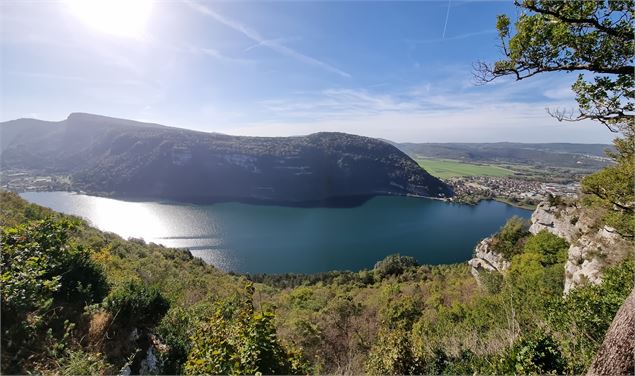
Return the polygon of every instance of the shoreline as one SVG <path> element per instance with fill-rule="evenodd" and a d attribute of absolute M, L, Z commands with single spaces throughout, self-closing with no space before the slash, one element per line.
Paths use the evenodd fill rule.
<path fill-rule="evenodd" d="M 113 199 L 122 201 L 133 202 L 151 202 L 164 204 L 183 205 L 211 205 L 225 203 L 235 203 L 251 205 L 270 206 L 276 206 L 294 208 L 353 208 L 361 206 L 370 200 L 376 197 L 407 197 L 421 199 L 426 199 L 449 202 L 447 198 L 417 195 L 408 193 L 404 194 L 392 193 L 387 192 L 383 193 L 375 193 L 362 195 L 340 196 L 329 197 L 315 200 L 300 201 L 280 200 L 266 199 L 247 197 L 191 198 L 185 197 L 179 198 L 175 198 L 144 196 L 129 196 L 113 193 L 76 190 L 26 190 L 22 191 L 14 190 L 9 190 L 20 195 L 24 193 L 60 192 Z"/>
<path fill-rule="evenodd" d="M 253 198 L 243 198 L 225 197 L 214 199 L 191 200 L 145 196 L 128 196 L 102 192 L 90 192 L 79 190 L 26 190 L 22 191 L 12 190 L 8 190 L 19 195 L 25 193 L 48 193 L 59 192 L 105 198 L 129 202 L 135 202 L 139 203 L 150 202 L 162 204 L 177 205 L 210 205 L 226 203 L 233 203 L 250 205 L 269 206 L 274 206 L 294 208 L 355 208 L 363 205 L 367 202 L 376 197 L 405 197 L 419 199 L 432 200 L 446 202 L 452 204 L 459 204 L 472 206 L 476 206 L 482 201 L 496 201 L 510 206 L 516 208 L 532 211 L 536 209 L 537 205 L 525 205 L 517 203 L 502 197 L 479 197 L 472 201 L 465 200 L 454 197 L 442 197 L 424 196 L 410 193 L 404 194 L 378 193 L 365 195 L 343 196 L 331 197 L 319 200 L 301 201 L 295 201 L 273 200 Z"/>

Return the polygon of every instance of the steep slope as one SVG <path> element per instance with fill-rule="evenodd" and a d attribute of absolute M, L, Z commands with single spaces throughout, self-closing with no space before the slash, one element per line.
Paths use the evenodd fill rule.
<path fill-rule="evenodd" d="M 548 201 L 544 201 L 537 206 L 531 217 L 529 232 L 535 235 L 544 230 L 549 232 L 567 241 L 569 245 L 567 256 L 564 266 L 564 293 L 566 294 L 573 289 L 588 283 L 595 284 L 601 283 L 604 272 L 607 268 L 618 264 L 632 255 L 633 244 L 619 235 L 611 228 L 602 224 L 596 211 L 576 204 L 553 204 Z M 467 262 L 471 267 L 472 274 L 478 279 L 482 271 L 493 271 L 502 272 L 509 268 L 510 262 L 492 247 L 493 237 L 484 238 L 476 247 L 473 258 Z"/>
<path fill-rule="evenodd" d="M 604 271 L 608 266 L 614 265 L 629 257 L 632 253 L 633 244 L 620 236 L 611 228 L 600 223 L 597 212 L 584 207 L 563 205 L 552 205 L 548 202 L 542 202 L 536 209 L 532 215 L 531 220 L 532 224 L 529 231 L 535 234 L 542 230 L 546 230 L 566 240 L 571 244 L 565 265 L 565 279 L 564 292 L 567 293 L 572 289 L 589 282 L 597 284 L 601 282 Z"/>
<path fill-rule="evenodd" d="M 306 136 L 277 138 L 263 137 L 243 137 L 201 132 L 86 114 L 71 114 L 65 121 L 47 122 L 30 119 L 21 119 L 0 124 L 0 167 L 4 170 L 30 170 L 71 176 L 74 189 L 95 193 L 128 197 L 158 198 L 189 202 L 255 201 L 318 205 L 381 194 L 388 195 L 411 195 L 446 197 L 452 194 L 449 187 L 420 168 L 412 159 L 392 145 L 375 139 L 340 133 L 318 133 Z"/>

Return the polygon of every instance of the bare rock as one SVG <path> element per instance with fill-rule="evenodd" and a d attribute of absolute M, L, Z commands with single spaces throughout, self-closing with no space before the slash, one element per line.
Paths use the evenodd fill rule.
<path fill-rule="evenodd" d="M 567 260 L 565 264 L 565 282 L 564 293 L 567 294 L 571 289 L 588 283 L 597 284 L 602 281 L 602 275 L 606 266 L 612 265 L 624 259 L 632 249 L 632 244 L 617 234 L 610 228 L 601 225 L 591 211 L 572 205 L 552 206 L 547 202 L 541 202 L 532 215 L 529 231 L 534 234 L 544 230 L 548 231 L 567 240 L 570 244 Z"/>
<path fill-rule="evenodd" d="M 491 272 L 494 271 L 501 272 L 507 269 L 510 265 L 509 261 L 505 260 L 503 256 L 493 251 L 491 247 L 492 237 L 489 237 L 482 240 L 476 247 L 474 253 L 474 257 L 467 262 L 471 267 L 471 273 L 476 278 L 477 282 L 481 283 L 479 276 L 480 272 L 485 271 Z"/>

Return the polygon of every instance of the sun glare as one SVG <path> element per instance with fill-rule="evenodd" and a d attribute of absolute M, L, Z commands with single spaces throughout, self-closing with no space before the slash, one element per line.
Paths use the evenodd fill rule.
<path fill-rule="evenodd" d="M 143 37 L 147 23 L 151 13 L 152 7 L 152 0 L 68 0 L 67 2 L 72 12 L 79 20 L 92 28 L 105 33 L 120 37 L 135 38 L 139 38 Z"/>

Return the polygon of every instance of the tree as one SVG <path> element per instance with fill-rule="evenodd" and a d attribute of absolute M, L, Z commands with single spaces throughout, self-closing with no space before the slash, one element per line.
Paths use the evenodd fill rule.
<path fill-rule="evenodd" d="M 499 15 L 497 26 L 504 58 L 492 64 L 480 62 L 475 65 L 475 77 L 479 83 L 485 83 L 504 76 L 511 76 L 519 81 L 544 72 L 562 71 L 566 72 L 583 71 L 595 73 L 590 82 L 581 73 L 573 87 L 579 106 L 578 113 L 557 110 L 549 112 L 560 121 L 597 120 L 614 132 L 627 130 L 632 135 L 635 105 L 633 47 L 633 0 L 599 0 L 573 1 L 551 0 L 516 0 L 515 4 L 523 11 L 514 25 L 516 33 L 511 35 L 510 18 L 506 15 Z"/>
<path fill-rule="evenodd" d="M 587 373 L 589 375 L 619 375 L 617 374 L 631 375 L 635 374 L 635 361 L 634 357 L 635 349 L 635 343 L 632 338 L 635 338 L 635 290 L 633 290 L 617 313 L 593 362 Z M 614 350 L 619 348 L 619 352 Z"/>
<path fill-rule="evenodd" d="M 524 249 L 524 253 L 534 253 L 540 255 L 541 259 L 540 261 L 543 266 L 547 266 L 566 261 L 567 252 L 569 245 L 565 240 L 545 230 L 542 230 L 529 238 L 525 244 Z"/>
<path fill-rule="evenodd" d="M 409 256 L 402 256 L 398 254 L 392 254 L 380 261 L 375 264 L 373 269 L 379 279 L 392 275 L 400 275 L 407 269 L 418 265 L 416 261 L 413 257 Z"/>
<path fill-rule="evenodd" d="M 633 177 L 635 173 L 635 139 L 632 135 L 628 135 L 624 138 L 613 141 L 618 152 L 610 154 L 617 163 L 587 177 L 582 180 L 582 189 L 588 195 L 584 201 L 587 205 L 602 208 L 606 211 L 602 221 L 623 237 L 633 239 L 635 227 L 635 193 L 633 187 Z"/>
<path fill-rule="evenodd" d="M 515 254 L 522 252 L 522 247 L 517 246 L 517 243 L 529 234 L 528 229 L 529 225 L 528 221 L 516 216 L 512 216 L 492 239 L 491 246 L 494 252 L 501 254 L 506 260 L 510 260 Z"/>
<path fill-rule="evenodd" d="M 634 284 L 633 277 L 635 270 L 635 265 L 632 261 L 628 260 L 605 270 L 602 283 L 598 285 L 591 284 L 573 289 L 566 295 L 557 300 L 551 301 L 547 317 L 553 328 L 557 329 L 561 336 L 561 343 L 569 361 L 569 371 L 574 374 L 581 374 L 590 365 L 602 342 L 605 333 L 610 332 L 611 320 L 615 322 L 623 310 L 620 306 L 628 308 L 627 297 L 633 289 Z M 616 358 L 629 355 L 619 352 L 609 355 L 611 350 L 624 350 L 624 347 L 605 347 L 603 359 Z M 615 337 L 633 342 L 632 331 L 626 331 Z M 597 364 L 596 369 L 601 369 L 602 365 Z M 611 340 L 608 344 L 616 342 Z M 612 335 L 607 334 L 607 339 Z"/>
<path fill-rule="evenodd" d="M 292 374 L 307 373 L 307 368 L 299 353 L 287 350 L 277 338 L 274 322 L 274 314 L 268 311 L 256 311 L 251 300 L 254 290 L 252 284 L 247 284 L 244 296 L 237 296 L 232 300 L 221 302 L 210 318 L 199 326 L 191 338 L 192 344 L 184 370 L 186 374 Z"/>

